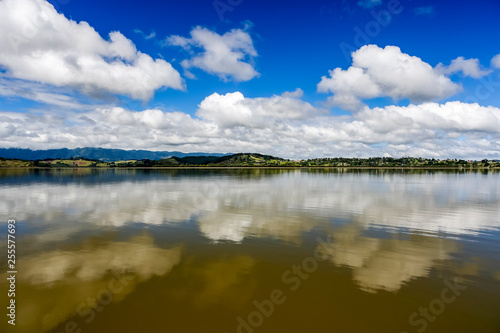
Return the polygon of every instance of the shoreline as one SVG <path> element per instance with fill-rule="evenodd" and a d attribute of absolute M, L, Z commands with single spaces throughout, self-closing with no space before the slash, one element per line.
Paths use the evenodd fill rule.
<path fill-rule="evenodd" d="M 427 166 L 417 167 L 412 167 L 398 166 L 392 167 L 358 166 L 163 166 L 161 167 L 0 167 L 0 170 L 80 170 L 162 170 L 205 169 L 277 169 L 290 170 L 313 169 L 353 169 L 376 170 L 446 170 L 469 171 L 486 171 L 500 170 L 500 168 L 478 167 L 474 168 L 453 166 L 449 167 L 431 167 Z"/>

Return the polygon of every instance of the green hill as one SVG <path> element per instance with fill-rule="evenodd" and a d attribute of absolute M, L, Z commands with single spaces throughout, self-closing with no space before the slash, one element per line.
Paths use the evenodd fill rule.
<path fill-rule="evenodd" d="M 1 158 L 0 156 L 0 167 L 7 168 L 12 168 L 29 167 L 33 167 L 34 163 L 31 161 L 22 160 L 18 159 L 11 159 Z"/>
<path fill-rule="evenodd" d="M 268 155 L 264 155 L 256 153 L 241 153 L 228 156 L 224 156 L 216 159 L 208 165 L 227 166 L 251 166 L 268 165 L 272 166 L 274 165 L 278 166 L 283 164 L 286 160 L 281 158 Z"/>
<path fill-rule="evenodd" d="M 16 148 L 0 148 L 0 157 L 8 159 L 36 160 L 53 159 L 62 159 L 79 158 L 93 160 L 98 160 L 108 162 L 130 160 L 141 160 L 145 159 L 154 160 L 165 159 L 169 157 L 187 157 L 204 155 L 220 157 L 226 154 L 204 153 L 184 153 L 177 151 L 158 151 L 136 150 L 110 149 L 104 148 L 85 147 L 83 148 L 75 148 L 71 149 L 67 148 L 42 150 L 36 150 Z"/>
<path fill-rule="evenodd" d="M 220 158 L 217 156 L 189 156 L 187 157 L 175 157 L 171 158 L 174 159 L 180 163 L 180 164 L 195 165 L 205 165 L 214 162 Z"/>
<path fill-rule="evenodd" d="M 322 158 L 294 161 L 277 157 L 255 153 L 241 153 L 221 157 L 213 156 L 200 156 L 170 157 L 158 160 L 144 159 L 134 159 L 106 162 L 94 159 L 75 157 L 64 159 L 48 159 L 31 161 L 27 160 L 0 158 L 0 168 L 28 168 L 32 167 L 51 168 L 97 168 L 101 167 L 120 168 L 178 167 L 297 167 L 319 167 L 390 168 L 433 168 L 468 169 L 500 169 L 500 161 L 484 159 L 480 161 L 451 159 L 441 160 L 421 158 L 405 157 L 400 158 L 384 157 L 358 158 Z"/>
<path fill-rule="evenodd" d="M 254 153 L 241 153 L 222 157 L 212 156 L 200 156 L 178 157 L 172 157 L 156 161 L 155 166 L 248 166 L 271 165 L 280 165 L 287 160 L 277 157 L 276 157 Z"/>

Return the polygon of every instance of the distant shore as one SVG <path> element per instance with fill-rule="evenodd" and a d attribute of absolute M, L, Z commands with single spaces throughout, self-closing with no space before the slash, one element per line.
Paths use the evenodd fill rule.
<path fill-rule="evenodd" d="M 479 161 L 473 160 L 449 159 L 437 159 L 405 157 L 400 158 L 384 157 L 358 158 L 344 158 L 340 157 L 328 158 L 317 158 L 305 160 L 292 160 L 255 153 L 239 153 L 220 157 L 216 156 L 202 156 L 170 157 L 157 160 L 144 159 L 138 160 L 129 160 L 107 161 L 77 157 L 65 158 L 49 158 L 41 160 L 29 160 L 0 158 L 0 168 L 19 168 L 42 169 L 71 168 L 81 169 L 85 168 L 110 169 L 244 169 L 332 169 L 397 169 L 462 170 L 487 170 L 500 169 L 500 161 L 483 159 Z"/>
<path fill-rule="evenodd" d="M 165 166 L 143 167 L 76 167 L 72 166 L 58 167 L 33 167 L 29 166 L 25 167 L 4 167 L 0 166 L 0 170 L 83 170 L 202 170 L 247 169 L 290 170 L 300 170 L 315 169 L 320 170 L 331 169 L 342 170 L 340 169 L 359 170 L 445 170 L 468 171 L 487 171 L 500 170 L 500 167 L 477 167 L 473 168 L 463 167 L 454 167 L 456 166 L 446 167 L 439 166 L 433 167 L 428 166 L 416 167 L 412 166 L 386 167 L 354 166 Z"/>

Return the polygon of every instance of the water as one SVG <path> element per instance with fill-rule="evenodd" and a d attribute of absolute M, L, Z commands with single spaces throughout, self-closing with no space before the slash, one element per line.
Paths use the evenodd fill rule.
<path fill-rule="evenodd" d="M 500 173 L 490 172 L 355 170 L 97 170 L 76 170 L 0 170 L 0 205 L 2 214 L 0 250 L 7 252 L 6 232 L 8 218 L 17 220 L 16 327 L 8 325 L 4 314 L 0 327 L 1 332 L 249 332 L 500 332 Z M 8 304 L 6 273 L 2 273 L 0 285 L 4 305 Z M 7 262 L 2 255 L 1 272 L 7 272 Z"/>

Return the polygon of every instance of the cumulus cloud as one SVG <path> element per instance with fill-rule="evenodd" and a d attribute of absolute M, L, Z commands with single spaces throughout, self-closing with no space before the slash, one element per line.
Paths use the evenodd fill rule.
<path fill-rule="evenodd" d="M 206 121 L 215 123 L 219 126 L 225 128 L 240 126 L 254 128 L 263 128 L 270 122 L 282 122 L 285 120 L 305 120 L 321 113 L 321 111 L 315 108 L 310 104 L 301 100 L 303 92 L 300 88 L 293 92 L 287 92 L 279 96 L 275 95 L 269 98 L 246 98 L 241 92 L 229 93 L 225 95 L 213 94 L 204 99 L 200 104 L 197 112 L 197 116 Z"/>
<path fill-rule="evenodd" d="M 500 108 L 460 102 L 410 104 L 406 107 L 392 106 L 371 109 L 365 106 L 352 115 L 330 115 L 301 99 L 301 90 L 263 98 L 247 98 L 240 91 L 223 95 L 215 93 L 207 97 L 201 102 L 195 115 L 151 109 L 138 112 L 116 107 L 102 107 L 86 112 L 79 111 L 57 114 L 41 111 L 21 113 L 3 112 L 0 117 L 0 146 L 41 149 L 67 147 L 71 148 L 87 146 L 128 149 L 177 150 L 188 152 L 259 152 L 290 158 L 349 156 L 367 157 L 388 154 L 392 156 L 416 156 L 442 158 L 452 157 L 480 159 L 484 158 L 497 159 L 500 151 Z"/>
<path fill-rule="evenodd" d="M 253 45 L 252 39 L 249 33 L 243 29 L 234 29 L 222 35 L 208 29 L 199 26 L 192 29 L 190 38 L 174 35 L 167 38 L 165 42 L 168 45 L 179 46 L 190 52 L 193 57 L 184 60 L 180 63 L 190 76 L 192 75 L 189 71 L 190 68 L 198 68 L 206 72 L 217 76 L 224 80 L 246 81 L 250 80 L 259 75 L 252 64 L 253 58 L 258 55 Z"/>
<path fill-rule="evenodd" d="M 382 4 L 382 0 L 361 0 L 357 2 L 358 6 L 362 8 L 368 9 Z"/>
<path fill-rule="evenodd" d="M 500 54 L 499 54 L 495 56 L 494 56 L 491 61 L 492 66 L 498 69 L 500 69 Z"/>
<path fill-rule="evenodd" d="M 450 75 L 461 71 L 464 76 L 469 76 L 473 78 L 480 78 L 487 75 L 491 73 L 491 70 L 487 70 L 481 69 L 479 59 L 466 59 L 463 57 L 459 57 L 454 59 L 448 67 L 440 63 L 435 67 L 436 71 L 445 75 Z"/>
<path fill-rule="evenodd" d="M 210 135 L 212 124 L 202 122 L 180 112 L 163 112 L 159 110 L 145 110 L 141 112 L 128 111 L 121 108 L 100 108 L 89 112 L 81 113 L 76 112 L 59 115 L 49 112 L 43 115 L 29 113 L 23 114 L 7 112 L 3 113 L 1 117 L 3 121 L 0 126 L 0 132 L 4 129 L 12 133 L 0 139 L 4 147 L 14 147 L 21 146 L 45 149 L 51 147 L 97 146 L 110 147 L 117 145 L 129 149 L 140 146 L 151 149 L 168 146 L 172 148 L 181 145 L 190 145 L 203 144 Z M 17 142 L 19 138 L 25 138 Z"/>
<path fill-rule="evenodd" d="M 352 53 L 353 63 L 346 71 L 339 68 L 329 71 L 329 76 L 323 76 L 317 87 L 319 92 L 330 92 L 335 94 L 328 99 L 332 106 L 337 106 L 347 109 L 358 109 L 362 105 L 361 100 L 379 97 L 390 97 L 396 100 L 407 99 L 414 102 L 422 102 L 440 99 L 451 96 L 459 91 L 461 87 L 417 57 L 402 53 L 399 47 L 393 46 L 388 46 L 381 48 L 375 45 L 367 45 Z"/>
<path fill-rule="evenodd" d="M 417 129 L 440 130 L 448 132 L 459 132 L 464 133 L 472 131 L 478 131 L 488 133 L 500 133 L 500 109 L 493 107 L 483 107 L 476 104 L 469 104 L 455 101 L 444 104 L 432 103 L 426 103 L 418 105 L 410 105 L 406 107 L 388 106 L 384 108 L 364 109 L 357 117 L 368 125 L 374 131 L 380 133 L 388 133 L 395 130 L 399 127 L 408 126 L 405 130 Z"/>
<path fill-rule="evenodd" d="M 374 98 L 382 94 L 382 88 L 376 83 L 372 79 L 362 68 L 355 67 L 351 67 L 346 70 L 344 70 L 337 68 L 330 72 L 330 78 L 323 76 L 321 81 L 318 85 L 318 91 L 323 92 L 332 92 L 335 94 L 330 99 L 333 105 L 346 109 L 354 109 L 359 108 L 362 104 L 360 99 L 367 99 Z"/>
<path fill-rule="evenodd" d="M 0 65 L 7 69 L 7 75 L 10 77 L 59 86 L 75 88 L 86 94 L 98 94 L 104 91 L 114 94 L 126 95 L 136 99 L 147 100 L 152 97 L 155 91 L 163 87 L 184 90 L 184 83 L 178 72 L 167 62 L 161 59 L 155 59 L 137 50 L 133 42 L 117 31 L 110 32 L 108 41 L 104 39 L 86 22 L 75 22 L 58 13 L 51 4 L 43 0 L 5 0 L 0 2 L 0 30 L 4 33 L 0 34 Z"/>

